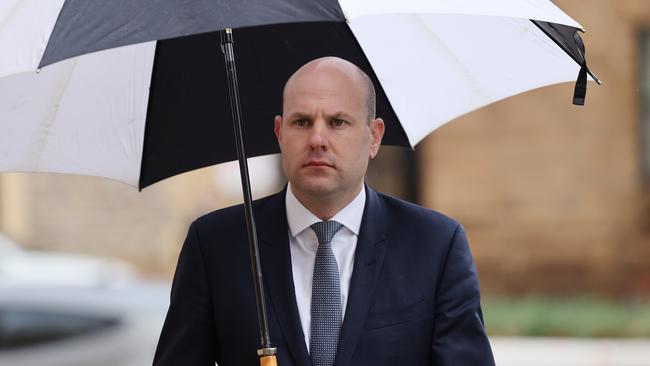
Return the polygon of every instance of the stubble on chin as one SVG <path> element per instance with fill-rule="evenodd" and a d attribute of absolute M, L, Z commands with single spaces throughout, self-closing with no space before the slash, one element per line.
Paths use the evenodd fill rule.
<path fill-rule="evenodd" d="M 290 183 L 302 196 L 307 196 L 312 199 L 325 199 L 335 193 L 336 189 L 334 182 L 332 181 L 332 177 L 316 176 L 309 176 L 305 177 L 299 177 Z"/>

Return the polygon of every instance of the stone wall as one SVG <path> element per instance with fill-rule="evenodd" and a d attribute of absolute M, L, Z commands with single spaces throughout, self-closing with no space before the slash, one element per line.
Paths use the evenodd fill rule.
<path fill-rule="evenodd" d="M 575 292 L 619 294 L 650 293 L 650 245 L 647 186 L 642 182 L 640 141 L 637 49 L 639 32 L 650 27 L 650 5 L 645 1 L 598 0 L 586 2 L 556 1 L 558 5 L 582 24 L 588 32 L 582 36 L 586 43 L 590 68 L 606 83 L 601 86 L 590 83 L 585 108 L 571 105 L 573 85 L 567 84 L 549 87 L 510 98 L 452 122 L 432 134 L 421 146 L 422 203 L 458 218 L 466 226 L 485 292 L 517 293 L 539 291 L 561 293 Z"/>

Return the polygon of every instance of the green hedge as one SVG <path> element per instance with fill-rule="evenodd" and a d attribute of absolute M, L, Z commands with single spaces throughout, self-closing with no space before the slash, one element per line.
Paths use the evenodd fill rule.
<path fill-rule="evenodd" d="M 638 300 L 632 301 L 615 301 L 592 297 L 561 298 L 528 297 L 524 298 L 487 298 L 482 300 L 484 319 L 487 330 L 490 335 L 505 336 L 540 336 L 563 337 L 650 337 L 650 302 Z"/>

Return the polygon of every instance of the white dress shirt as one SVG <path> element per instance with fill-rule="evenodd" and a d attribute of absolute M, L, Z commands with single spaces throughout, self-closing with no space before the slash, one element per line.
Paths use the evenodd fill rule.
<path fill-rule="evenodd" d="M 311 311 L 312 283 L 315 258 L 318 242 L 316 234 L 309 226 L 322 220 L 308 210 L 294 195 L 289 184 L 285 198 L 288 223 L 292 270 L 296 299 L 306 346 L 309 352 L 309 341 L 311 321 Z M 354 259 L 359 231 L 366 199 L 364 187 L 356 197 L 344 208 L 334 215 L 331 219 L 344 225 L 332 239 L 331 246 L 339 268 L 343 317 L 345 314 L 350 282 L 353 270 Z"/>

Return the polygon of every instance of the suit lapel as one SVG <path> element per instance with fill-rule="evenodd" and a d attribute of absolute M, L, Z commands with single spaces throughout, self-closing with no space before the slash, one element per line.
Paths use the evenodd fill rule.
<path fill-rule="evenodd" d="M 267 287 L 276 317 L 290 351 L 298 365 L 312 365 L 305 344 L 296 301 L 292 273 L 291 257 L 289 245 L 288 228 L 286 216 L 285 201 L 286 186 L 283 191 L 275 195 L 259 207 L 255 213 L 258 220 L 258 226 L 257 230 L 260 238 L 260 253 L 264 279 Z"/>
<path fill-rule="evenodd" d="M 365 323 L 368 314 L 377 280 L 382 265 L 387 243 L 385 213 L 382 209 L 380 200 L 376 192 L 366 185 L 366 202 L 356 249 L 353 272 L 350 285 L 348 300 L 344 321 L 342 327 L 339 348 L 334 366 L 345 366 L 349 365 Z"/>

